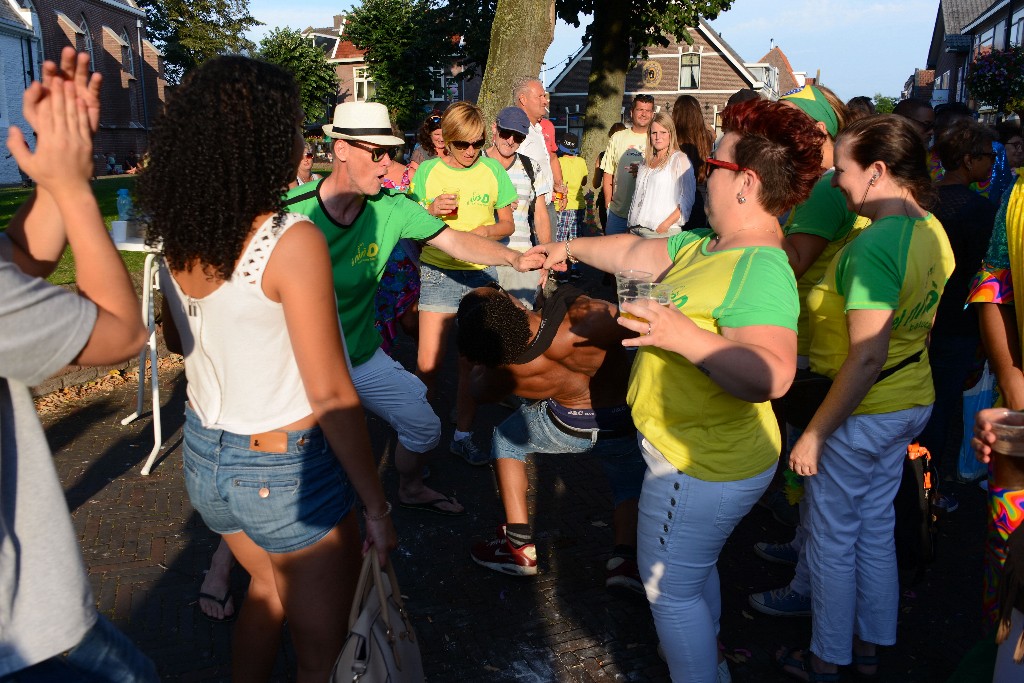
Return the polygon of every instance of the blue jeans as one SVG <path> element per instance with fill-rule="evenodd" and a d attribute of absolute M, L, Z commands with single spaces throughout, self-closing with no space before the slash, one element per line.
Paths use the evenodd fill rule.
<path fill-rule="evenodd" d="M 774 463 L 763 472 L 752 477 L 735 481 L 715 482 L 700 480 L 680 472 L 644 437 L 640 446 L 648 466 L 639 505 L 638 542 L 638 564 L 657 630 L 673 680 L 691 683 L 715 683 L 717 679 L 717 636 L 721 611 L 720 583 L 716 565 L 721 550 L 732 531 L 766 490 L 777 468 Z"/>
<path fill-rule="evenodd" d="M 1 678 L 0 683 L 159 683 L 159 677 L 152 661 L 102 615 L 97 615 L 97 621 L 78 644 L 64 656 L 53 657 L 30 667 Z"/>
<path fill-rule="evenodd" d="M 461 270 L 440 268 L 424 262 L 420 266 L 421 286 L 419 304 L 419 311 L 455 314 L 463 297 L 473 289 L 498 281 L 497 269 L 492 265 L 480 270 Z"/>
<path fill-rule="evenodd" d="M 895 518 L 893 502 L 901 480 L 908 445 L 929 419 L 930 406 L 920 406 L 887 413 L 849 416 L 822 446 L 817 475 L 804 478 L 808 517 L 805 549 L 812 590 L 812 636 L 810 650 L 824 661 L 843 666 L 851 662 L 854 636 L 876 645 L 893 645 L 896 637 L 899 594 L 899 586 L 893 537 Z"/>
<path fill-rule="evenodd" d="M 949 423 L 957 423 L 957 412 L 967 378 L 980 363 L 976 358 L 981 339 L 976 336 L 935 336 L 931 340 L 928 351 L 935 396 L 931 417 L 918 438 L 920 444 L 929 450 L 941 478 L 956 471 L 956 459 L 947 464 L 945 457 Z M 954 441 L 959 444 L 959 437 Z"/>
<path fill-rule="evenodd" d="M 513 459 L 524 462 L 528 453 L 545 453 L 562 454 L 589 453 L 599 458 L 612 490 L 614 505 L 639 498 L 645 470 L 645 465 L 639 451 L 636 438 L 632 435 L 613 438 L 599 438 L 599 433 L 595 431 L 587 436 L 571 436 L 558 429 L 548 414 L 545 401 L 540 401 L 531 405 L 523 406 L 494 429 L 491 451 L 492 459 Z"/>
<path fill-rule="evenodd" d="M 607 220 L 605 226 L 605 235 L 622 234 L 628 232 L 627 217 L 621 217 L 609 210 L 607 213 Z"/>
<path fill-rule="evenodd" d="M 187 406 L 183 440 L 183 457 L 185 484 L 191 502 L 211 531 L 223 535 L 241 531 L 266 552 L 279 553 L 292 552 L 316 543 L 329 533 L 350 510 L 355 500 L 355 493 L 344 470 L 327 443 L 319 427 L 287 432 L 287 449 L 282 453 L 250 450 L 250 436 L 203 427 L 195 412 Z"/>

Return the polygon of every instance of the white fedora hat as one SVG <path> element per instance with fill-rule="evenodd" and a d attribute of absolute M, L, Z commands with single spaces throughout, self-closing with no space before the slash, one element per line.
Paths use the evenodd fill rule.
<path fill-rule="evenodd" d="M 324 133 L 329 137 L 347 140 L 357 140 L 379 145 L 392 146 L 404 144 L 404 140 L 393 135 L 387 108 L 382 104 L 374 102 L 345 102 L 336 106 L 332 123 L 323 126 Z"/>

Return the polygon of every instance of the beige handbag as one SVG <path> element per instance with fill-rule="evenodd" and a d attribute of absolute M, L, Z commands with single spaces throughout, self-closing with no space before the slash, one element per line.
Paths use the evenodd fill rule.
<path fill-rule="evenodd" d="M 392 563 L 382 570 L 376 550 L 371 548 L 364 559 L 349 620 L 349 634 L 332 671 L 331 683 L 421 683 L 425 680 L 420 652 L 412 625 L 405 610 Z"/>

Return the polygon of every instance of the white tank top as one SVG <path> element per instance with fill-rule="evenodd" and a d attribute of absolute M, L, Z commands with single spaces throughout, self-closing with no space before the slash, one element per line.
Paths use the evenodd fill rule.
<path fill-rule="evenodd" d="M 290 213 L 284 215 L 279 228 L 275 229 L 273 216 L 258 228 L 238 262 L 230 280 L 223 282 L 217 290 L 198 300 L 183 293 L 165 263 L 160 273 L 161 285 L 182 342 L 187 380 L 187 396 L 204 427 L 242 434 L 254 434 L 272 430 L 296 421 L 312 413 L 297 366 L 285 321 L 282 303 L 269 300 L 262 288 L 263 272 L 279 239 L 294 223 L 309 220 L 305 215 Z"/>

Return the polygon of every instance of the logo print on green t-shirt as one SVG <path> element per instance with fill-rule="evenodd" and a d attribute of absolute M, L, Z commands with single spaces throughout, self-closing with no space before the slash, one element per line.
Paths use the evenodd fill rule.
<path fill-rule="evenodd" d="M 351 260 L 351 265 L 355 266 L 361 263 L 368 262 L 373 262 L 376 258 L 379 252 L 379 245 L 372 241 L 368 246 L 361 242 L 358 246 L 355 254 Z"/>

